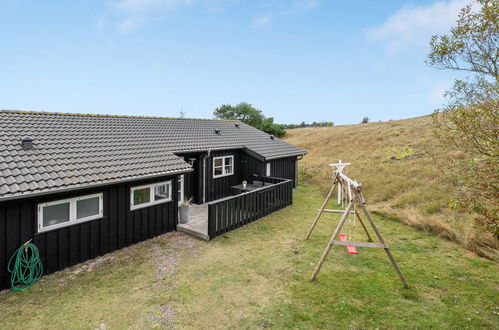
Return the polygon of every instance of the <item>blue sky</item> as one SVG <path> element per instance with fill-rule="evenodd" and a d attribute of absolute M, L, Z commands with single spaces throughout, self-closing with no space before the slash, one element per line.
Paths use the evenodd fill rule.
<path fill-rule="evenodd" d="M 365 115 L 375 121 L 405 118 L 428 114 L 443 103 L 442 93 L 451 86 L 456 73 L 433 70 L 424 64 L 431 34 L 446 32 L 456 19 L 458 10 L 466 0 L 429 1 L 405 1 L 247 0 L 144 0 L 72 1 L 0 0 L 0 109 L 17 109 L 70 112 L 167 116 L 178 116 L 182 107 L 187 117 L 211 118 L 214 109 L 221 104 L 235 104 L 242 101 L 249 102 L 280 123 L 332 121 L 338 124 L 358 123 Z"/>

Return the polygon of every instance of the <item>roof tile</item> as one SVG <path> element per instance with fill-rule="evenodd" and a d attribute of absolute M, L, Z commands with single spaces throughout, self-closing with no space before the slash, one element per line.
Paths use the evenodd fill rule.
<path fill-rule="evenodd" d="M 200 151 L 237 148 L 247 148 L 264 159 L 304 155 L 304 151 L 276 138 L 272 140 L 268 134 L 242 123 L 237 128 L 234 121 L 181 119 L 153 117 L 65 114 L 5 110 L 0 113 L 0 199 L 44 191 L 123 180 L 134 176 L 139 177 L 164 173 L 171 173 L 189 170 L 192 167 L 174 153 L 182 151 Z M 34 139 L 35 150 L 23 150 L 20 139 L 27 135 Z M 220 130 L 220 135 L 215 133 L 215 129 Z"/>

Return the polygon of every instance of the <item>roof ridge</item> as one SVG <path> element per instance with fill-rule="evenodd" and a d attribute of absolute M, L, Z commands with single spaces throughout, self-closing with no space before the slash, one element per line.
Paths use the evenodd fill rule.
<path fill-rule="evenodd" d="M 98 117 L 121 118 L 126 118 L 149 119 L 157 119 L 180 120 L 187 120 L 210 121 L 233 122 L 239 122 L 239 120 L 216 119 L 198 118 L 185 118 L 173 117 L 151 116 L 129 115 L 100 114 L 84 113 L 75 113 L 53 112 L 44 111 L 28 110 L 18 110 L 4 109 L 0 109 L 0 113 L 28 114 L 37 115 L 46 115 L 63 116 L 86 117 Z"/>

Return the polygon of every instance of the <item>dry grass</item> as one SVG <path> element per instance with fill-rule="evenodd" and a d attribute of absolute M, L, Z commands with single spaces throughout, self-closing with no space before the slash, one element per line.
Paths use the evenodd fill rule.
<path fill-rule="evenodd" d="M 411 288 L 403 288 L 382 249 L 358 248 L 359 254 L 354 256 L 346 253 L 344 247 L 334 247 L 315 282 L 309 280 L 313 269 L 339 219 L 339 214 L 324 214 L 309 241 L 304 237 L 324 195 L 315 187 L 301 186 L 295 190 L 293 205 L 252 223 L 207 242 L 179 233 L 169 233 L 137 244 L 43 278 L 27 291 L 4 291 L 0 293 L 0 329 L 257 329 L 261 328 L 288 329 L 496 329 L 499 322 L 499 292 L 498 263 L 477 256 L 453 243 L 378 215 L 374 217 Z M 363 239 L 362 229 L 357 226 L 353 237 Z"/>
<path fill-rule="evenodd" d="M 322 128 L 302 128 L 288 131 L 287 141 L 307 150 L 309 154 L 300 162 L 301 176 L 305 183 L 318 186 L 325 191 L 330 187 L 332 170 L 327 164 L 340 160 L 354 163 L 347 171 L 351 177 L 364 184 L 366 196 L 375 210 L 383 215 L 398 219 L 410 225 L 438 235 L 439 236 L 457 242 L 464 247 L 481 255 L 498 260 L 498 242 L 489 234 L 478 227 L 472 217 L 466 214 L 462 214 L 448 208 L 449 201 L 455 196 L 456 187 L 451 187 L 440 179 L 442 164 L 452 158 L 461 156 L 442 151 L 432 133 L 432 120 L 430 115 L 406 120 Z"/>
<path fill-rule="evenodd" d="M 178 266 L 185 257 L 194 257 L 200 244 L 197 239 L 178 233 L 169 233 L 114 252 L 44 277 L 29 290 L 18 292 L 7 290 L 0 292 L 0 329 L 130 329 L 173 328 L 176 311 L 172 304 L 172 296 L 177 293 L 176 280 Z"/>

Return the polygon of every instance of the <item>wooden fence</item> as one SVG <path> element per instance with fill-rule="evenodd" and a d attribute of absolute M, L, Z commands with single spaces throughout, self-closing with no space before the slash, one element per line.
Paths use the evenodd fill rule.
<path fill-rule="evenodd" d="M 292 204 L 293 180 L 282 179 L 269 177 L 262 177 L 261 181 L 272 184 L 250 192 L 243 193 L 239 195 L 229 197 L 208 203 L 208 235 L 210 239 L 256 220 Z"/>

